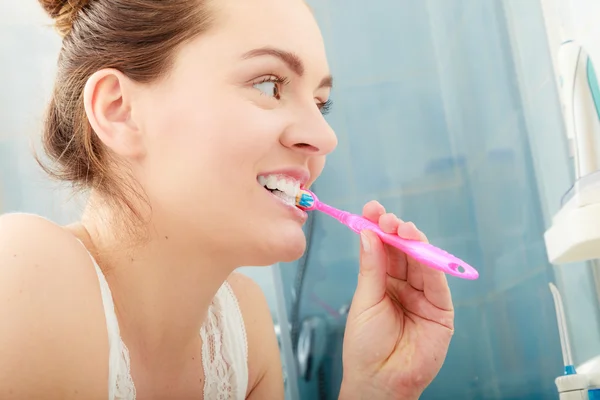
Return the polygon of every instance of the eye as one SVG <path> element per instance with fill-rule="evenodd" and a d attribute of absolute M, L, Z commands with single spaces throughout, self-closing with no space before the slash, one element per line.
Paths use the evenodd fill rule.
<path fill-rule="evenodd" d="M 254 87 L 262 92 L 266 95 L 279 99 L 280 97 L 280 91 L 276 83 L 277 82 L 265 81 L 267 82 L 262 82 L 254 85 Z"/>
<path fill-rule="evenodd" d="M 327 102 L 323 102 L 317 103 L 317 105 L 322 114 L 325 115 L 329 114 L 331 112 L 331 108 L 333 104 L 334 103 L 330 100 L 325 101 Z"/>
<path fill-rule="evenodd" d="M 281 98 L 282 87 L 288 83 L 288 79 L 276 76 L 269 76 L 261 79 L 260 81 L 253 84 L 254 88 L 262 92 L 262 94 L 272 97 L 278 100 Z"/>

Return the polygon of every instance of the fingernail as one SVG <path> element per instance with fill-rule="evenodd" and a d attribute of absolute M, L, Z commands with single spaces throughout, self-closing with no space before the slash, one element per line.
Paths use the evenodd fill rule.
<path fill-rule="evenodd" d="M 361 243 L 363 250 L 363 251 L 368 252 L 370 251 L 371 246 L 369 238 L 368 238 L 364 232 L 361 232 L 360 235 L 361 239 Z"/>

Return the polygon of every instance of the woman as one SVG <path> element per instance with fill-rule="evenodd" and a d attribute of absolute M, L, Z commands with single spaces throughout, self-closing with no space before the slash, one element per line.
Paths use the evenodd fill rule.
<path fill-rule="evenodd" d="M 283 399 L 282 371 L 270 313 L 259 287 L 247 278 L 232 272 L 241 265 L 266 265 L 297 259 L 306 248 L 302 227 L 307 215 L 281 200 L 281 192 L 292 192 L 312 183 L 322 171 L 326 155 L 336 147 L 336 137 L 321 114 L 327 111 L 332 83 L 321 35 L 308 7 L 300 0 L 88 0 L 40 0 L 64 37 L 55 89 L 42 138 L 49 158 L 44 165 L 52 175 L 89 191 L 89 202 L 79 223 L 64 228 L 32 215 L 6 215 L 0 218 L 0 398 L 5 399 L 193 399 Z M 445 275 L 420 265 L 395 249 L 384 247 L 375 234 L 361 233 L 360 272 L 344 339 L 342 399 L 417 399 L 443 363 L 453 331 L 453 308 Z M 413 224 L 402 222 L 375 201 L 364 206 L 364 215 L 386 230 L 408 238 L 426 240 Z"/>

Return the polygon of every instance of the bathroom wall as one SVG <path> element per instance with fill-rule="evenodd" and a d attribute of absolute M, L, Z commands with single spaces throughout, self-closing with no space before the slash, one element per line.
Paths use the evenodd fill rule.
<path fill-rule="evenodd" d="M 382 0 L 365 4 L 356 0 L 320 0 L 311 2 L 323 31 L 336 84 L 333 95 L 334 109 L 328 119 L 339 135 L 340 144 L 316 185 L 316 193 L 325 201 L 358 213 L 369 199 L 377 199 L 404 219 L 416 222 L 434 244 L 445 248 L 477 267 L 482 275 L 476 283 L 449 278 L 456 308 L 456 331 L 445 366 L 422 399 L 512 399 L 556 397 L 553 379 L 562 373 L 562 362 L 553 304 L 547 283 L 554 280 L 554 271 L 547 261 L 542 235 L 571 181 L 560 110 L 539 0 L 426 0 Z M 317 315 L 330 325 L 329 353 L 325 355 L 323 373 L 298 380 L 303 398 L 335 398 L 341 378 L 341 342 L 345 312 L 356 284 L 358 242 L 356 236 L 332 220 L 316 215 L 302 293 L 289 293 L 290 303 L 300 298 L 300 319 Z M 580 280 L 587 267 L 580 264 L 577 277 L 558 269 L 560 287 L 572 308 L 578 306 L 587 313 L 586 331 L 574 335 L 576 358 L 585 359 L 585 348 L 596 349 L 598 340 L 597 308 L 592 283 Z M 283 267 L 287 289 L 297 280 L 298 262 Z"/>
<path fill-rule="evenodd" d="M 553 60 L 554 69 L 549 69 L 547 53 L 537 42 L 533 33 L 541 31 L 541 21 L 527 17 L 538 13 L 539 5 L 532 2 L 522 2 L 518 0 L 504 1 L 512 45 L 527 129 L 540 198 L 540 203 L 546 226 L 550 225 L 552 216 L 559 210 L 562 196 L 570 187 L 573 181 L 574 162 L 567 151 L 567 143 L 560 112 L 551 112 L 556 107 L 556 81 L 560 82 L 556 59 L 559 46 L 564 39 L 560 34 L 557 1 L 542 0 L 541 3 L 548 40 L 548 48 Z M 554 267 L 556 281 L 564 300 L 570 332 L 574 361 L 578 365 L 600 354 L 600 317 L 598 313 L 598 266 L 594 267 L 592 263 L 573 263 Z"/>
<path fill-rule="evenodd" d="M 49 97 L 54 79 L 56 59 L 60 45 L 60 40 L 50 27 L 50 22 L 45 16 L 37 1 L 14 2 L 7 0 L 0 0 L 0 8 L 4 11 L 0 28 L 0 78 L 2 85 L 2 94 L 0 100 L 0 212 L 24 211 L 36 213 L 52 218 L 60 223 L 71 222 L 80 212 L 80 202 L 72 197 L 67 189 L 52 183 L 41 173 L 33 157 L 34 150 L 39 147 L 39 136 L 44 108 Z"/>

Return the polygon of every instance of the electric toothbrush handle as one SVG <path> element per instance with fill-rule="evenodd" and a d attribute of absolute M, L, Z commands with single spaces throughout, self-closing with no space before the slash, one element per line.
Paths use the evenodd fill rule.
<path fill-rule="evenodd" d="M 359 233 L 363 230 L 367 229 L 376 233 L 383 242 L 399 249 L 416 260 L 430 267 L 460 278 L 471 280 L 478 279 L 479 273 L 473 267 L 456 257 L 430 244 L 414 240 L 404 239 L 395 234 L 390 234 L 385 232 L 376 224 L 363 217 L 350 213 L 344 212 L 337 218 L 355 232 Z"/>

